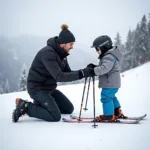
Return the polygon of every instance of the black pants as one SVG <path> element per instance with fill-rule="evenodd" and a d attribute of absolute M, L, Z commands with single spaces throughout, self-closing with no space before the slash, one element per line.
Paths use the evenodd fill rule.
<path fill-rule="evenodd" d="M 29 103 L 28 111 L 28 115 L 31 117 L 33 117 L 41 119 L 52 122 L 60 121 L 61 117 L 61 113 L 64 114 L 71 114 L 73 112 L 74 108 L 72 104 L 69 100 L 63 93 L 58 90 L 53 91 L 52 93 L 48 91 L 40 91 L 33 95 L 30 95 L 33 100 L 34 98 L 34 100 L 36 104 Z"/>

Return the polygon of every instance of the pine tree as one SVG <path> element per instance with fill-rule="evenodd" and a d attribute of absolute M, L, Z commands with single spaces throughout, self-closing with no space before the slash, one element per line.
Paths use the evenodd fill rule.
<path fill-rule="evenodd" d="M 117 33 L 115 40 L 114 45 L 119 47 L 120 48 L 122 44 L 121 41 L 121 37 L 119 33 Z"/>
<path fill-rule="evenodd" d="M 3 94 L 4 93 L 1 83 L 0 86 L 0 94 Z"/>
<path fill-rule="evenodd" d="M 138 47 L 139 47 L 138 49 L 137 58 L 136 58 L 138 62 L 139 66 L 140 65 L 148 61 L 148 29 L 147 22 L 145 14 L 142 18 L 141 23 L 140 21 L 139 32 L 139 42 Z"/>
<path fill-rule="evenodd" d="M 133 61 L 134 57 L 133 53 L 134 45 L 134 31 L 133 33 L 130 29 L 127 36 L 127 42 L 125 43 L 126 51 L 125 56 L 124 54 L 125 61 L 126 67 L 125 65 L 125 70 L 131 69 L 133 66 Z"/>
<path fill-rule="evenodd" d="M 140 34 L 139 36 L 140 32 L 140 27 L 139 23 L 138 23 L 136 28 L 134 32 L 134 38 L 133 36 L 134 40 L 134 46 L 132 54 L 134 56 L 133 59 L 133 68 L 139 66 L 140 65 L 140 61 L 139 61 L 138 57 L 140 50 L 139 44 L 140 42 Z"/>
<path fill-rule="evenodd" d="M 148 59 L 150 62 L 150 14 L 149 12 L 149 16 L 148 29 Z"/>
<path fill-rule="evenodd" d="M 120 51 L 122 55 L 122 60 L 120 64 L 121 68 L 120 66 L 121 70 L 120 68 L 121 72 L 124 71 L 124 58 L 125 48 L 123 44 L 122 45 L 121 37 L 119 33 L 117 33 L 114 43 L 114 46 L 117 46 Z"/>
<path fill-rule="evenodd" d="M 4 89 L 4 93 L 9 93 L 10 92 L 10 88 L 8 79 L 7 78 Z"/>
<path fill-rule="evenodd" d="M 26 91 L 27 89 L 26 85 L 27 81 L 27 73 L 26 69 L 27 71 L 26 66 L 24 63 L 22 70 L 20 78 L 19 87 L 19 91 Z"/>

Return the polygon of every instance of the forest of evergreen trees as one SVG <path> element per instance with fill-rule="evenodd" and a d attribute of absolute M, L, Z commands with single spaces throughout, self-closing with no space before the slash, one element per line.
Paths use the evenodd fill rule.
<path fill-rule="evenodd" d="M 120 34 L 118 33 L 117 33 L 114 44 L 118 46 L 123 56 L 123 60 L 121 66 L 121 72 L 123 72 L 132 68 L 134 68 L 143 64 L 149 61 L 150 61 L 150 13 L 149 15 L 149 21 L 147 21 L 147 19 L 145 15 L 143 16 L 141 20 L 137 25 L 135 30 L 129 30 L 128 32 L 127 39 L 125 43 L 122 43 Z"/>
<path fill-rule="evenodd" d="M 137 23 L 136 29 L 132 30 L 130 29 L 128 32 L 127 38 L 125 43 L 123 43 L 121 39 L 121 36 L 118 32 L 115 39 L 114 40 L 114 45 L 117 45 L 119 48 L 122 54 L 123 58 L 123 60 L 121 64 L 121 72 L 134 68 L 143 64 L 149 61 L 150 61 L 150 13 L 149 15 L 149 19 L 146 18 L 146 15 L 144 15 L 139 23 Z M 10 90 L 9 80 L 7 78 L 0 70 L 0 94 L 12 92 L 14 90 Z M 24 63 L 20 74 L 20 78 L 18 80 L 19 85 L 18 86 L 18 91 L 25 91 L 26 89 L 27 70 L 27 69 Z M 0 52 L 3 54 L 2 52 L 4 52 L 3 49 L 2 43 L 1 42 Z M 78 83 L 82 81 L 77 81 L 73 82 L 71 83 Z M 9 76 L 10 74 L 11 76 L 11 68 L 7 71 L 10 72 Z M 0 66 L 1 69 L 3 69 L 3 66 Z M 2 60 L 5 58 L 4 56 Z M 4 78 L 5 76 L 5 80 Z"/>

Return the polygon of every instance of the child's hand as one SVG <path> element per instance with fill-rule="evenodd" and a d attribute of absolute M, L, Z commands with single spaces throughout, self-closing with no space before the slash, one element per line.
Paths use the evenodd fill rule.
<path fill-rule="evenodd" d="M 95 68 L 96 66 L 97 65 L 91 63 L 86 66 L 89 68 Z"/>

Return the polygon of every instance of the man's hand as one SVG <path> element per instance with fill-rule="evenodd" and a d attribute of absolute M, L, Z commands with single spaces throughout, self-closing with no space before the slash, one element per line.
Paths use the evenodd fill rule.
<path fill-rule="evenodd" d="M 92 68 L 86 67 L 86 68 L 79 70 L 79 78 L 81 79 L 87 77 L 94 77 L 95 76 L 94 69 Z"/>

